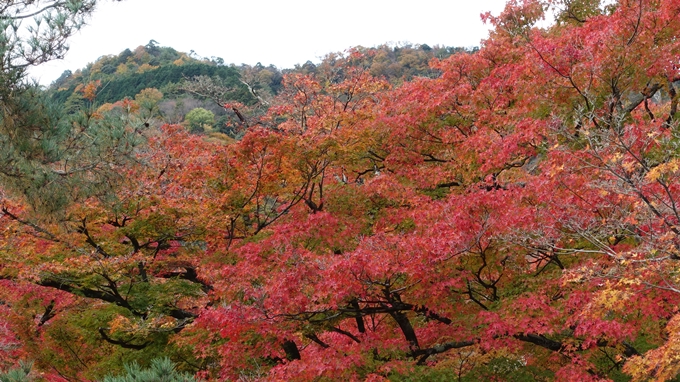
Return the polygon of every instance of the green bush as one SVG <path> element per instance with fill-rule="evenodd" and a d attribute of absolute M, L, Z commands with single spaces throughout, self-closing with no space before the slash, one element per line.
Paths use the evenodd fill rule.
<path fill-rule="evenodd" d="M 186 373 L 181 373 L 176 371 L 172 362 L 167 358 L 153 359 L 149 368 L 143 369 L 135 362 L 125 366 L 125 375 L 113 377 L 114 376 L 106 376 L 101 382 L 195 382 L 194 377 Z"/>
<path fill-rule="evenodd" d="M 25 363 L 20 360 L 19 367 L 11 369 L 5 372 L 0 372 L 0 382 L 28 382 L 33 379 L 29 376 L 32 368 L 32 362 Z"/>

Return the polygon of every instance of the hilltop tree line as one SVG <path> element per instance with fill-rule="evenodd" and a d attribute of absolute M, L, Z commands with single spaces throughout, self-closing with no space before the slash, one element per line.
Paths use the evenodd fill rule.
<path fill-rule="evenodd" d="M 187 54 L 168 47 L 160 46 L 153 40 L 143 46 L 139 46 L 132 51 L 127 49 L 117 55 L 104 56 L 84 68 L 74 72 L 67 70 L 49 86 L 49 92 L 56 103 L 63 104 L 78 98 L 80 89 L 92 81 L 99 81 L 101 85 L 96 100 L 100 103 L 113 103 L 127 98 L 132 98 L 145 88 L 157 88 L 169 99 L 175 99 L 183 95 L 179 87 L 182 83 L 200 76 L 215 78 L 220 85 L 230 90 L 226 97 L 231 100 L 251 105 L 256 101 L 249 89 L 269 97 L 277 95 L 281 91 L 284 74 L 299 73 L 311 75 L 323 72 L 330 76 L 329 80 L 336 81 L 342 80 L 343 66 L 361 67 L 377 77 L 383 77 L 394 83 L 407 81 L 417 76 L 438 76 L 438 72 L 428 65 L 433 58 L 444 58 L 459 52 L 467 52 L 462 48 L 458 48 L 404 44 L 392 46 L 384 45 L 372 48 L 356 47 L 345 53 L 334 53 L 326 55 L 317 65 L 309 61 L 290 69 L 279 69 L 273 65 L 265 66 L 259 63 L 255 65 L 224 65 L 224 59 L 217 57 L 200 57 L 194 52 Z M 361 52 L 361 59 L 350 59 L 351 52 Z"/>
<path fill-rule="evenodd" d="M 117 55 L 104 56 L 87 66 L 74 72 L 67 70 L 46 89 L 51 98 L 59 107 L 72 112 L 94 105 L 112 105 L 127 99 L 134 99 L 145 89 L 154 89 L 160 92 L 161 98 L 157 101 L 155 117 L 158 123 L 194 123 L 189 119 L 185 119 L 188 113 L 196 109 L 206 110 L 213 115 L 211 124 L 205 124 L 207 131 L 195 127 L 191 129 L 194 133 L 207 132 L 217 134 L 223 139 L 227 137 L 235 138 L 243 135 L 243 130 L 236 127 L 242 124 L 229 108 L 224 107 L 225 102 L 234 102 L 245 106 L 244 110 L 253 116 L 262 114 L 268 107 L 268 102 L 282 91 L 284 75 L 292 74 L 314 75 L 332 82 L 341 82 L 344 78 L 346 69 L 350 67 L 365 70 L 394 84 L 399 84 L 418 76 L 435 77 L 441 74 L 428 63 L 435 58 L 444 58 L 456 53 L 469 53 L 475 51 L 459 48 L 405 44 L 380 46 L 372 48 L 355 47 L 346 52 L 327 54 L 317 65 L 309 61 L 290 69 L 279 69 L 272 65 L 266 67 L 259 63 L 253 66 L 245 64 L 225 66 L 223 59 L 218 57 L 200 57 L 195 52 L 187 53 L 179 52 L 172 48 L 160 46 L 154 39 L 147 44 L 136 48 L 132 51 L 127 49 Z M 205 92 L 190 91 L 196 83 L 207 83 L 214 89 L 219 87 L 220 97 L 216 99 Z M 96 83 L 96 90 L 90 103 L 84 95 L 84 89 Z"/>

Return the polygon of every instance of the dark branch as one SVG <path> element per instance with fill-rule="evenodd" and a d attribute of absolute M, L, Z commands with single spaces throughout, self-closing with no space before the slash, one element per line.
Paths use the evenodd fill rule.
<path fill-rule="evenodd" d="M 42 316 L 38 324 L 39 327 L 44 325 L 48 321 L 56 315 L 55 311 L 54 310 L 55 304 L 55 300 L 51 300 L 49 304 L 45 309 L 45 311 Z"/>
<path fill-rule="evenodd" d="M 316 334 L 312 333 L 310 334 L 305 334 L 304 336 L 309 339 L 316 343 L 323 348 L 328 348 L 331 346 L 320 340 Z"/>
<path fill-rule="evenodd" d="M 549 339 L 541 335 L 529 334 L 523 334 L 521 333 L 513 335 L 513 337 L 521 341 L 531 343 L 549 350 L 557 352 L 561 351 L 564 345 L 561 342 Z"/>
<path fill-rule="evenodd" d="M 127 349 L 139 350 L 143 349 L 152 342 L 146 342 L 142 344 L 135 344 L 129 343 L 133 340 L 127 341 L 121 341 L 110 338 L 106 333 L 104 328 L 100 327 L 98 331 L 103 339 L 107 342 L 121 347 Z"/>
<path fill-rule="evenodd" d="M 512 336 L 521 341 L 531 343 L 549 350 L 557 352 L 562 352 L 565 346 L 562 342 L 550 339 L 542 335 L 518 333 Z M 635 355 L 641 355 L 638 351 L 630 345 L 624 342 L 617 344 L 612 344 L 605 340 L 599 340 L 594 344 L 598 347 L 615 347 L 620 344 L 624 348 L 623 355 L 627 357 L 631 357 Z M 582 343 L 575 348 L 578 351 L 583 351 L 588 349 L 584 348 Z"/>
<path fill-rule="evenodd" d="M 298 348 L 294 341 L 290 340 L 285 340 L 282 346 L 286 354 L 286 358 L 290 361 L 296 360 L 300 360 L 301 356 Z"/>
<path fill-rule="evenodd" d="M 354 341 L 358 343 L 362 343 L 361 342 L 358 337 L 357 337 L 351 333 L 341 329 L 339 328 L 333 327 L 332 326 L 331 331 L 342 334 L 350 338 Z"/>
<path fill-rule="evenodd" d="M 357 299 L 353 299 L 350 303 L 350 305 L 355 311 L 356 312 L 355 317 L 357 325 L 357 328 L 360 333 L 364 333 L 366 332 L 365 325 L 363 318 L 361 314 L 359 305 Z"/>
<path fill-rule="evenodd" d="M 440 354 L 452 349 L 457 349 L 471 346 L 476 344 L 476 341 L 463 341 L 459 342 L 451 342 L 435 346 L 430 348 L 424 349 L 419 349 L 412 352 L 413 358 L 420 357 L 417 362 L 418 365 L 423 365 L 428 358 L 433 355 Z"/>
<path fill-rule="evenodd" d="M 45 229 L 31 222 L 21 219 L 17 216 L 12 213 L 3 205 L 2 210 L 3 215 L 21 224 L 25 225 L 46 236 L 51 241 L 56 242 L 60 242 L 60 240 L 56 238 L 57 237 Z"/>
<path fill-rule="evenodd" d="M 189 266 L 183 266 L 185 272 L 170 272 L 162 274 L 160 277 L 165 278 L 172 278 L 176 277 L 180 279 L 189 281 L 193 283 L 196 283 L 201 285 L 204 292 L 212 291 L 214 288 L 212 285 L 198 278 L 198 275 L 195 267 Z"/>
<path fill-rule="evenodd" d="M 90 234 L 87 228 L 87 218 L 82 218 L 81 225 L 76 228 L 76 231 L 84 235 L 87 243 L 97 251 L 101 255 L 106 258 L 109 258 L 110 256 L 100 245 L 96 243 Z"/>

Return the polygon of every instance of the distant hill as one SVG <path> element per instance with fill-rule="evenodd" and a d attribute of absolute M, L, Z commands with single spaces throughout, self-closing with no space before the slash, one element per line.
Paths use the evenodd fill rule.
<path fill-rule="evenodd" d="M 64 102 L 79 85 L 84 85 L 91 81 L 99 80 L 103 84 L 97 98 L 99 102 L 114 102 L 127 97 L 132 97 L 144 88 L 156 88 L 162 91 L 174 84 L 200 75 L 217 76 L 223 79 L 226 85 L 239 90 L 233 96 L 243 103 L 254 102 L 246 87 L 239 80 L 239 76 L 246 77 L 255 89 L 275 94 L 280 90 L 283 75 L 292 72 L 310 74 L 317 74 L 325 68 L 336 67 L 347 64 L 364 69 L 377 77 L 383 77 L 393 83 L 401 83 L 417 76 L 434 77 L 440 74 L 428 66 L 433 58 L 442 59 L 454 54 L 474 51 L 476 48 L 430 46 L 426 44 L 414 45 L 409 44 L 393 45 L 385 44 L 370 48 L 358 46 L 350 49 L 344 53 L 329 53 L 318 63 L 308 61 L 293 68 L 280 69 L 272 65 L 264 66 L 259 63 L 253 66 L 247 65 L 225 65 L 223 59 L 217 57 L 201 58 L 194 53 L 179 52 L 172 48 L 158 46 L 156 41 L 152 40 L 144 46 L 139 46 L 132 51 L 127 49 L 117 55 L 102 56 L 95 62 L 73 72 L 67 71 L 49 86 L 55 100 Z"/>
<path fill-rule="evenodd" d="M 49 89 L 54 100 L 64 104 L 79 86 L 83 86 L 92 81 L 101 81 L 101 87 L 97 94 L 97 102 L 104 103 L 112 103 L 128 97 L 133 97 L 145 88 L 155 88 L 164 92 L 173 90 L 173 86 L 185 80 L 198 76 L 219 77 L 224 85 L 234 89 L 231 97 L 245 103 L 250 103 L 255 101 L 246 86 L 239 81 L 239 70 L 232 66 L 224 66 L 222 60 L 218 58 L 210 59 L 200 59 L 178 51 L 169 47 L 161 47 L 153 40 L 146 45 L 137 47 L 133 51 L 127 49 L 119 54 L 101 57 L 95 62 L 73 72 L 69 71 L 64 72 L 60 78 L 53 82 Z"/>
<path fill-rule="evenodd" d="M 215 99 L 205 99 L 195 94 L 189 94 L 181 90 L 183 82 L 192 80 L 199 76 L 211 78 L 213 83 L 227 91 L 221 94 L 222 101 L 235 101 L 245 105 L 257 105 L 260 113 L 267 109 L 267 104 L 258 104 L 258 99 L 271 99 L 282 90 L 284 76 L 289 73 L 312 75 L 329 82 L 339 83 L 343 80 L 348 68 L 359 68 L 376 77 L 381 77 L 397 86 L 416 77 L 436 77 L 441 74 L 429 64 L 434 59 L 443 59 L 454 54 L 465 54 L 477 49 L 405 44 L 392 45 L 386 44 L 369 48 L 358 46 L 343 52 L 328 54 L 316 63 L 309 61 L 291 68 L 280 69 L 272 65 L 225 65 L 224 60 L 217 57 L 200 57 L 192 51 L 188 53 L 180 52 L 170 47 L 162 47 L 152 39 L 148 44 L 125 50 L 116 55 L 103 56 L 81 69 L 66 71 L 46 89 L 53 100 L 62 105 L 65 110 L 76 110 L 83 105 L 83 89 L 90 83 L 99 81 L 93 106 L 116 102 L 128 98 L 132 99 L 144 89 L 152 88 L 160 91 L 163 97 L 159 104 L 159 122 L 182 123 L 187 113 L 196 108 L 208 108 L 215 116 L 214 130 L 232 135 L 235 133 L 225 127 L 234 117 L 231 111 L 223 108 Z"/>
<path fill-rule="evenodd" d="M 338 68 L 347 66 L 360 68 L 365 70 L 375 77 L 382 77 L 395 84 L 410 80 L 414 77 L 436 77 L 440 75 L 438 71 L 431 68 L 429 64 L 434 59 L 444 59 L 454 54 L 463 53 L 470 53 L 475 51 L 479 48 L 470 48 L 438 46 L 431 47 L 426 44 L 400 44 L 394 45 L 384 44 L 379 46 L 368 48 L 360 46 L 349 49 L 345 54 L 337 53 L 331 53 L 325 56 L 319 64 L 315 64 L 309 61 L 302 65 L 297 66 L 289 71 L 318 74 L 334 67 Z"/>

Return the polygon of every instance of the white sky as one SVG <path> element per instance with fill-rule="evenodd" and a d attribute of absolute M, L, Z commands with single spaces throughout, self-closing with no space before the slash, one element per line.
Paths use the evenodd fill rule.
<path fill-rule="evenodd" d="M 480 14 L 489 10 L 496 15 L 503 9 L 506 0 L 347 0 L 339 1 L 317 0 L 238 0 L 125 0 L 118 2 L 107 1 L 101 4 L 87 25 L 70 40 L 70 49 L 64 60 L 52 62 L 30 70 L 30 76 L 46 85 L 57 79 L 66 68 L 74 71 L 104 55 L 118 54 L 125 49 L 145 45 L 151 40 L 183 52 L 195 51 L 201 57 L 222 57 L 226 64 L 272 64 L 281 69 L 309 60 L 316 62 L 327 53 L 342 51 L 357 45 L 370 47 L 386 43 L 409 42 L 415 44 L 441 45 L 470 47 L 479 45 L 480 40 L 487 37 L 488 25 L 481 23 Z"/>

